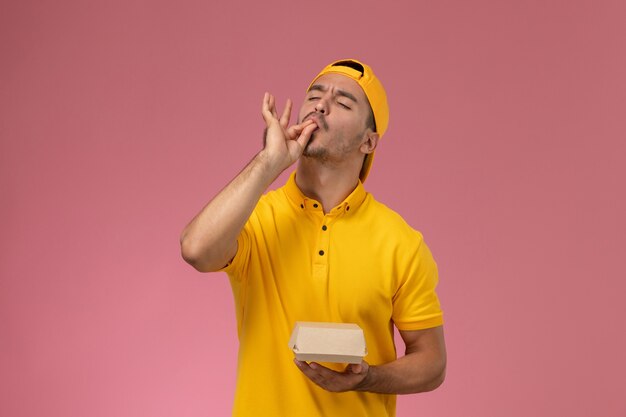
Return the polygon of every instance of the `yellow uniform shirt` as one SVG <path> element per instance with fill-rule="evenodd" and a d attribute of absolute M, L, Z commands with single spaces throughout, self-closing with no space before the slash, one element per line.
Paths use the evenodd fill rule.
<path fill-rule="evenodd" d="M 293 363 L 294 354 L 287 345 L 295 321 L 321 321 L 357 323 L 364 331 L 368 352 L 364 359 L 371 365 L 380 365 L 397 359 L 393 336 L 393 324 L 401 330 L 417 330 L 439 326 L 444 322 L 435 290 L 438 278 L 436 265 L 420 233 L 414 230 L 396 213 L 377 201 L 360 185 L 338 206 L 325 215 L 320 203 L 304 196 L 296 185 L 294 172 L 285 186 L 262 197 L 238 238 L 238 251 L 232 262 L 224 270 L 228 273 L 234 295 L 240 344 L 236 394 L 233 416 L 277 417 L 336 416 L 395 416 L 395 395 L 356 392 L 336 393 L 327 392 L 310 381 Z M 341 371 L 346 365 L 329 365 Z"/>

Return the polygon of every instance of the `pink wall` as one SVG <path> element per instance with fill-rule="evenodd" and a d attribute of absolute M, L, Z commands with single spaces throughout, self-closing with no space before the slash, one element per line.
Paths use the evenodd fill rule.
<path fill-rule="evenodd" d="M 424 233 L 440 265 L 449 357 L 448 381 L 437 392 L 399 398 L 399 416 L 525 417 L 530 416 L 626 416 L 626 343 L 624 298 L 626 107 L 626 4 L 622 1 L 476 1 L 314 2 L 300 7 L 296 1 L 217 4 L 209 1 L 23 1 L 4 2 L 0 14 L 0 250 L 0 415 L 64 417 L 228 416 L 233 393 L 237 343 L 231 294 L 224 274 L 197 274 L 179 257 L 178 236 L 183 225 L 258 151 L 263 126 L 259 111 L 264 90 L 300 101 L 309 79 L 330 60 L 356 56 L 372 65 L 389 90 L 391 126 L 379 150 L 367 188 Z"/>

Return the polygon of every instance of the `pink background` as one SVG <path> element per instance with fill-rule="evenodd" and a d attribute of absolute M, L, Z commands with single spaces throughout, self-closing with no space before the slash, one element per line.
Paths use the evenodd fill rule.
<path fill-rule="evenodd" d="M 322 66 L 337 58 L 357 57 L 371 64 L 386 86 L 391 104 L 391 125 L 379 149 L 367 189 L 423 232 L 439 263 L 449 357 L 448 380 L 434 393 L 399 397 L 399 416 L 525 417 L 530 416 L 626 416 L 625 268 L 626 4 L 622 1 L 377 1 L 268 2 L 152 1 L 20 1 L 4 2 L 0 10 L 0 278 L 0 415 L 10 417 L 228 416 L 233 396 L 237 345 L 232 298 L 225 274 L 199 275 L 180 259 L 178 237 L 183 226 L 259 149 L 263 127 L 259 106 L 264 90 L 300 102 L 307 84 Z"/>

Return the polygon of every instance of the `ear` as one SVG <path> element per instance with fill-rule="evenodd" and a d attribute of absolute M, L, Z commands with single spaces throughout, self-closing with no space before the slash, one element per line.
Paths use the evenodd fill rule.
<path fill-rule="evenodd" d="M 373 152 L 377 146 L 379 138 L 378 132 L 374 132 L 368 128 L 364 135 L 363 141 L 360 147 L 360 151 L 365 154 L 369 154 Z"/>

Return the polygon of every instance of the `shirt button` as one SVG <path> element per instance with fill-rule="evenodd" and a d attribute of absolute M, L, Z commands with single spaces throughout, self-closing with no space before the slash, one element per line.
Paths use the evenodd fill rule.
<path fill-rule="evenodd" d="M 319 253 L 320 256 L 323 256 L 324 255 L 324 251 L 322 250 L 320 250 Z"/>
<path fill-rule="evenodd" d="M 346 209 L 346 211 L 349 211 L 350 207 L 351 206 L 347 206 Z"/>
<path fill-rule="evenodd" d="M 301 204 L 300 206 L 303 210 L 304 208 L 304 204 Z"/>
<path fill-rule="evenodd" d="M 327 226 L 325 225 L 323 225 L 322 228 L 323 231 L 326 231 L 327 230 Z"/>
<path fill-rule="evenodd" d="M 316 203 L 314 204 L 313 205 L 314 208 L 318 208 L 318 204 Z"/>

